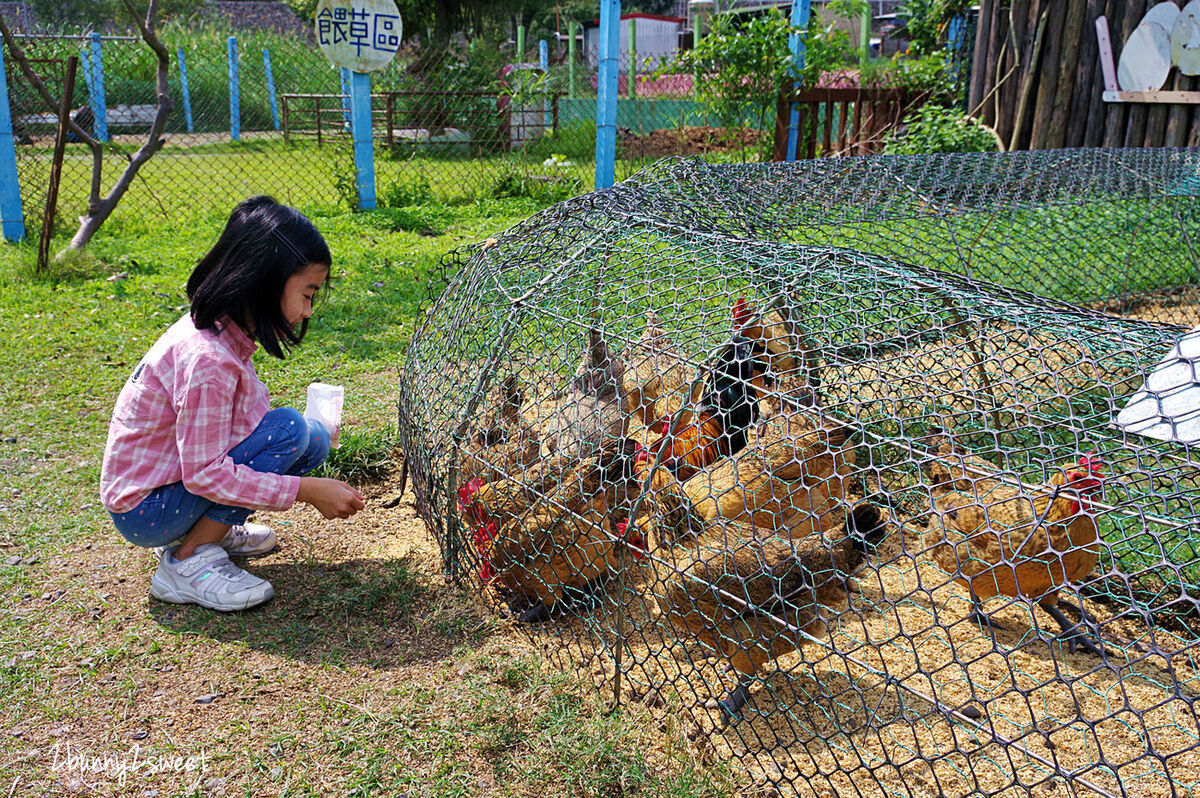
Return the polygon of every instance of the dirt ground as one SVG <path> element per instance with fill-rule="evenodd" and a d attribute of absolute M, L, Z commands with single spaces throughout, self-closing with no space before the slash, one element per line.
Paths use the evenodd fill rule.
<path fill-rule="evenodd" d="M 1200 289 L 1192 286 L 1162 295 L 1149 295 L 1121 303 L 1096 303 L 1095 308 L 1116 315 L 1169 324 L 1174 324 L 1192 328 L 1200 324 Z"/>
<path fill-rule="evenodd" d="M 1002 795 L 1069 796 L 1083 786 L 1144 797 L 1170 794 L 1172 785 L 1200 780 L 1200 758 L 1189 754 L 1200 738 L 1200 726 L 1190 708 L 1200 692 L 1200 676 L 1189 653 L 1168 660 L 1142 652 L 1147 628 L 1114 607 L 1088 603 L 1110 642 L 1106 662 L 1051 642 L 1058 630 L 1048 616 L 1022 603 L 990 603 L 987 610 L 1008 630 L 989 634 L 966 618 L 971 609 L 966 594 L 923 557 L 924 519 L 905 517 L 903 533 L 895 523 L 872 564 L 859 573 L 860 595 L 831 618 L 831 638 L 783 656 L 759 675 L 743 720 L 724 728 L 713 700 L 735 684 L 724 660 L 687 641 L 661 619 L 650 594 L 651 572 L 644 561 L 632 568 L 625 619 L 621 701 L 640 705 L 661 723 L 679 722 L 701 760 L 736 758 L 746 770 L 746 793 L 828 796 L 841 794 L 962 795 L 978 792 Z M 613 695 L 616 607 L 611 601 L 596 610 L 537 626 L 511 627 L 512 643 L 540 647 L 557 667 L 582 669 L 601 695 Z M 406 503 L 386 522 L 391 531 L 386 551 L 434 557 L 427 535 Z M 1155 640 L 1165 649 L 1185 649 L 1189 642 L 1158 629 Z M 493 613 L 509 614 L 488 591 Z"/>
<path fill-rule="evenodd" d="M 699 126 L 665 130 L 659 130 L 643 135 L 636 135 L 629 131 L 621 132 L 620 139 L 622 158 L 651 159 L 672 156 L 683 156 L 719 152 L 733 152 L 757 147 L 766 134 L 756 130 L 728 130 L 714 127 Z"/>

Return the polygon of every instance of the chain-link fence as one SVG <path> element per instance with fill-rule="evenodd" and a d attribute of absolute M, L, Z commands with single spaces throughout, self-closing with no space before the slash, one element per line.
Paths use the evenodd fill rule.
<path fill-rule="evenodd" d="M 344 75 L 330 65 L 307 35 L 232 29 L 209 21 L 168 24 L 158 33 L 170 56 L 169 89 L 172 104 L 165 146 L 142 170 L 117 218 L 130 209 L 174 222 L 201 213 L 226 213 L 230 197 L 263 192 L 300 207 L 355 204 L 355 171 L 350 150 L 348 87 Z M 505 55 L 482 46 L 457 45 L 441 53 L 403 50 L 390 66 L 371 75 L 377 194 L 382 204 L 405 201 L 414 182 L 427 183 L 433 196 L 445 201 L 528 192 L 563 198 L 592 189 L 595 171 L 597 68 L 596 29 L 589 29 L 572 60 L 565 43 L 549 48 L 543 64 L 535 42 L 526 55 Z M 55 102 L 61 95 L 63 66 L 71 53 L 81 55 L 80 75 L 71 103 L 76 121 L 107 140 L 102 195 L 116 180 L 131 153 L 143 143 L 154 116 L 156 60 L 139 36 L 50 35 L 18 32 L 16 42 Z M 645 32 L 635 59 L 626 44 L 619 61 L 617 177 L 622 178 L 666 155 L 705 153 L 716 159 L 756 160 L 771 149 L 759 133 L 718 128 L 695 97 L 694 76 L 664 67 L 678 54 Z M 55 108 L 33 89 L 15 54 L 4 48 L 26 218 L 36 227 L 42 214 L 56 125 Z M 91 152 L 83 143 L 68 142 L 58 211 L 63 219 L 74 219 L 85 207 L 92 173 Z M 672 45 L 677 44 L 676 23 L 667 21 Z"/>
<path fill-rule="evenodd" d="M 448 285 L 413 336 L 400 386 L 400 430 L 421 513 L 441 543 L 446 569 L 538 636 L 559 638 L 549 657 L 596 677 L 598 688 L 685 728 L 710 755 L 739 758 L 750 780 L 800 794 L 1174 795 L 1200 780 L 1198 482 L 1192 444 L 1162 442 L 1120 431 L 1113 420 L 1185 329 L 1113 316 L 1046 297 L 1086 299 L 1195 284 L 1199 154 L 1193 151 L 1094 151 L 849 160 L 739 167 L 665 162 L 608 191 L 570 200 L 448 260 Z M 1173 393 L 1174 413 L 1200 390 L 1191 375 Z"/>
<path fill-rule="evenodd" d="M 229 197 L 261 192 L 302 207 L 355 203 L 355 171 L 350 152 L 349 97 L 344 75 L 330 65 L 307 37 L 197 25 L 183 29 L 169 26 L 159 34 L 170 55 L 169 83 L 174 107 L 168 119 L 166 147 L 143 167 L 126 203 L 174 222 L 203 212 L 228 212 Z M 455 51 L 418 66 L 416 53 L 403 54 L 386 69 L 371 75 L 377 189 L 382 200 L 403 193 L 392 186 L 415 180 L 428 182 L 435 197 L 448 201 L 511 191 L 530 176 L 558 187 L 561 197 L 589 190 L 594 172 L 595 96 L 581 63 L 574 82 L 583 96 L 571 97 L 565 65 L 548 69 L 504 68 L 503 58 Z M 140 37 L 69 35 L 18 34 L 15 41 L 56 102 L 61 95 L 64 63 L 70 54 L 81 54 L 80 75 L 72 102 L 75 120 L 106 139 L 104 192 L 116 180 L 131 153 L 144 142 L 155 111 L 155 58 Z M 25 217 L 36 222 L 42 213 L 56 126 L 55 111 L 26 78 L 16 54 L 4 48 Z M 92 171 L 90 149 L 73 141 L 67 145 L 59 207 L 64 220 L 80 215 L 86 203 Z M 102 88 L 91 76 L 98 59 Z"/>

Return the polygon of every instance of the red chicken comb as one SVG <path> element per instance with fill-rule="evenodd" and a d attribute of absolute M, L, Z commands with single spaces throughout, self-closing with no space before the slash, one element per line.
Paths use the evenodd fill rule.
<path fill-rule="evenodd" d="M 635 448 L 634 461 L 636 463 L 642 463 L 650 461 L 650 452 L 642 444 L 638 443 Z"/>
<path fill-rule="evenodd" d="M 633 548 L 633 552 L 635 559 L 643 559 L 645 556 L 645 541 L 641 534 L 636 531 L 631 535 L 627 534 L 628 530 L 628 521 L 620 521 L 615 524 L 618 537 L 626 542 L 627 545 Z"/>
<path fill-rule="evenodd" d="M 466 509 L 473 500 L 483 483 L 481 477 L 475 477 L 462 485 L 459 489 L 459 503 L 460 509 Z"/>
<path fill-rule="evenodd" d="M 735 302 L 733 306 L 732 313 L 734 325 L 736 329 L 741 330 L 749 324 L 752 314 L 751 310 L 746 301 L 745 297 L 741 296 Z"/>
<path fill-rule="evenodd" d="M 1090 452 L 1080 456 L 1078 463 L 1079 467 L 1094 475 L 1102 475 L 1101 469 L 1104 465 L 1100 455 L 1096 452 Z"/>

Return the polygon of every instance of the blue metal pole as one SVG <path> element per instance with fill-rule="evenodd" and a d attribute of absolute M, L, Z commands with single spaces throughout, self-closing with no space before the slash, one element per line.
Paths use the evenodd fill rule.
<path fill-rule="evenodd" d="M 792 53 L 793 75 L 798 78 L 804 68 L 806 51 L 802 32 L 792 32 L 789 36 L 789 47 Z M 809 23 L 811 9 L 810 0 L 793 0 L 791 9 L 790 24 L 794 29 L 802 29 L 805 34 Z M 790 110 L 789 126 L 786 161 L 796 161 L 798 141 L 799 107 L 793 103 Z M 793 86 L 800 87 L 798 79 Z"/>
<path fill-rule="evenodd" d="M 181 84 L 181 89 L 187 132 L 192 133 L 194 129 L 189 87 L 184 49 L 181 46 L 177 51 Z"/>
<path fill-rule="evenodd" d="M 948 71 L 957 86 L 959 75 L 962 63 L 962 51 L 966 38 L 966 13 L 960 13 L 951 18 L 948 24 L 947 39 L 947 52 L 946 59 Z"/>
<path fill-rule="evenodd" d="M 351 72 L 350 80 L 351 127 L 356 168 L 359 205 L 360 210 L 371 210 L 376 208 L 375 174 L 373 153 L 370 76 L 366 73 Z"/>
<path fill-rule="evenodd" d="M 619 55 L 620 0 L 601 0 L 599 34 L 599 63 L 597 107 L 597 132 L 595 182 L 596 189 L 611 187 L 615 181 L 615 160 Z"/>
<path fill-rule="evenodd" d="M 85 80 L 88 84 L 89 98 L 89 103 L 94 116 L 94 136 L 101 142 L 109 141 L 107 121 L 105 87 L 102 60 L 101 34 L 93 32 L 90 36 L 90 52 L 85 54 L 83 62 L 89 66 L 85 71 Z"/>
<path fill-rule="evenodd" d="M 343 67 L 340 71 L 342 102 L 345 129 L 349 129 L 351 125 L 350 70 Z"/>
<path fill-rule="evenodd" d="M 228 40 L 228 67 L 229 87 L 230 133 L 232 140 L 241 141 L 240 128 L 240 98 L 238 52 L 236 38 L 231 36 Z"/>
<path fill-rule="evenodd" d="M 549 62 L 548 61 L 548 42 L 543 39 L 539 41 L 539 65 L 544 75 L 548 73 Z M 543 132 L 549 130 L 552 124 L 550 106 L 548 98 L 544 98 L 543 103 Z M 548 91 L 548 83 L 542 84 L 547 87 L 545 90 Z"/>
<path fill-rule="evenodd" d="M 265 76 L 274 129 L 278 131 L 281 127 L 277 103 L 276 93 L 269 50 L 264 48 L 262 52 L 265 71 Z"/>
<path fill-rule="evenodd" d="M 25 229 L 12 126 L 12 119 L 7 86 L 7 81 L 2 47 L 0 49 L 0 229 L 7 240 L 14 242 L 23 240 L 25 236 Z"/>

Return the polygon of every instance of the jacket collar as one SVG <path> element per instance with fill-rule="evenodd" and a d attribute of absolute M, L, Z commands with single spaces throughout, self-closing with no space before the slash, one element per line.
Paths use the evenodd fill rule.
<path fill-rule="evenodd" d="M 218 340 L 223 341 L 228 348 L 243 362 L 248 362 L 257 348 L 257 342 L 246 333 L 241 326 L 233 322 L 227 317 L 222 317 L 216 324 Z"/>

